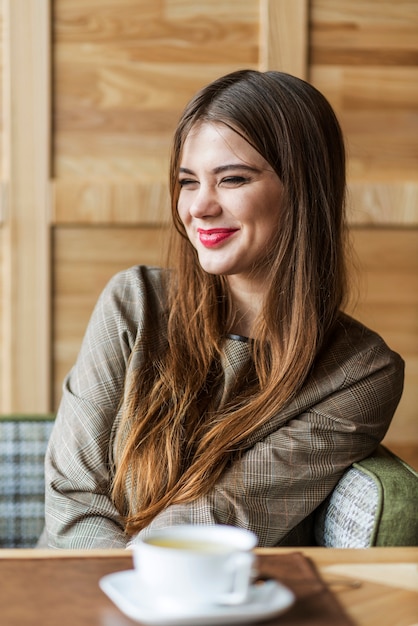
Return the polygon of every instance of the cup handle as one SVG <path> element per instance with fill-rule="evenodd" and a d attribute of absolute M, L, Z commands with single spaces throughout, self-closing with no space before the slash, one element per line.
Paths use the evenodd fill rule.
<path fill-rule="evenodd" d="M 229 605 L 241 604 L 246 600 L 252 576 L 255 557 L 251 552 L 232 555 L 227 564 L 227 568 L 229 569 L 232 578 L 231 591 L 221 595 L 218 601 L 220 603 L 218 604 Z"/>

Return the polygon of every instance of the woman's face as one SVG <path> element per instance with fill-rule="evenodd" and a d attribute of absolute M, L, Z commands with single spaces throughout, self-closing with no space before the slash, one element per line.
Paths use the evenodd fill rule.
<path fill-rule="evenodd" d="M 208 274 L 237 275 L 244 279 L 261 280 L 267 270 L 267 257 L 270 245 L 277 232 L 282 196 L 282 183 L 267 161 L 240 135 L 221 123 L 204 123 L 191 129 L 184 143 L 179 172 L 180 193 L 178 203 L 178 212 L 192 245 L 196 248 L 201 266 Z"/>

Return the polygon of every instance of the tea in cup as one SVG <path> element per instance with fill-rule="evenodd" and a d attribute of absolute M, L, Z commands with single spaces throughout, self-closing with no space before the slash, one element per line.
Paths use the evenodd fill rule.
<path fill-rule="evenodd" d="M 164 610 L 188 610 L 217 605 L 234 605 L 242 603 L 247 599 L 254 572 L 255 557 L 252 551 L 258 542 L 255 534 L 247 530 L 225 525 L 180 525 L 153 531 L 133 545 L 133 557 L 138 583 L 139 593 L 146 603 Z"/>

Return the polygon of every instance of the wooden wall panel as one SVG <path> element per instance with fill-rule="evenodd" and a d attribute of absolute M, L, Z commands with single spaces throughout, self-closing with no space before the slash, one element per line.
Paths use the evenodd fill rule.
<path fill-rule="evenodd" d="M 4 7 L 0 1 L 0 347 L 4 341 L 3 330 L 4 308 L 3 296 L 4 292 L 3 283 L 3 276 L 4 272 L 3 263 L 3 239 L 4 231 L 2 227 L 4 222 L 5 199 L 4 170 L 3 162 L 4 158 L 4 126 L 3 103 L 4 66 Z M 0 380 L 3 380 L 3 367 L 4 357 L 0 349 Z"/>
<path fill-rule="evenodd" d="M 260 51 L 259 70 L 277 70 L 289 73 L 306 80 L 308 76 L 308 56 L 309 24 L 308 20 L 309 6 L 309 0 L 260 0 Z"/>
<path fill-rule="evenodd" d="M 395 3 L 386 1 L 342 0 L 337 3 L 332 0 L 311 0 L 310 5 L 310 57 L 309 78 L 330 100 L 342 125 L 347 147 L 349 196 L 348 204 L 354 247 L 359 257 L 359 299 L 353 315 L 382 334 L 389 345 L 402 354 L 406 362 L 406 374 L 404 395 L 386 439 L 387 443 L 418 442 L 418 418 L 416 410 L 418 399 L 418 67 L 418 3 L 401 0 Z"/>
<path fill-rule="evenodd" d="M 4 310 L 5 306 L 3 294 L 4 294 L 3 281 L 3 275 L 4 271 L 3 262 L 4 242 L 3 244 L 4 237 L 4 233 L 0 222 L 0 346 L 3 345 L 5 339 L 2 320 L 4 319 Z M 0 350 L 0 380 L 2 380 L 4 375 L 4 359 Z"/>
<path fill-rule="evenodd" d="M 4 119 L 3 100 L 4 78 L 4 44 L 5 46 L 4 37 L 4 7 L 2 2 L 0 2 L 0 102 L 2 106 L 0 108 L 0 169 L 0 184 L 4 178 L 4 167 L 3 163 L 4 157 Z M 1 214 L 1 197 L 0 200 L 0 226 L 2 221 Z"/>
<path fill-rule="evenodd" d="M 4 307 L 1 320 L 3 341 L 0 350 L 3 362 L 3 373 L 0 383 L 0 411 L 43 412 L 50 406 L 50 299 L 49 214 L 50 114 L 50 64 L 49 37 L 50 25 L 49 2 L 41 0 L 35 3 L 30 0 L 3 0 L 4 33 L 3 56 L 4 61 L 2 111 L 4 123 L 3 151 L 3 187 L 7 198 L 6 207 L 3 213 L 3 237 L 2 292 Z"/>
<path fill-rule="evenodd" d="M 401 178 L 391 182 L 353 182 L 353 175 L 349 184 L 348 203 L 347 209 L 351 224 L 371 226 L 404 226 L 416 228 L 418 224 L 418 182 L 411 180 L 402 181 Z"/>
<path fill-rule="evenodd" d="M 55 180 L 52 186 L 52 219 L 55 225 L 74 224 L 126 224 L 139 225 L 164 223 L 168 220 L 170 213 L 169 195 L 167 181 L 151 183 L 138 182 L 133 179 L 124 181 L 114 179 L 109 182 L 102 180 L 83 179 L 75 181 L 63 178 Z"/>
<path fill-rule="evenodd" d="M 53 305 L 54 327 L 54 407 L 57 406 L 62 378 L 75 359 L 90 311 L 101 289 L 116 270 L 137 263 L 155 262 L 158 255 L 156 244 L 158 228 L 168 217 L 168 160 L 173 131 L 184 104 L 199 87 L 222 74 L 243 67 L 257 67 L 259 60 L 259 0 L 230 0 L 220 3 L 173 0 L 151 3 L 147 0 L 126 0 L 116 3 L 112 0 L 55 0 L 53 13 L 54 113 L 52 211 L 51 217 L 54 224 L 54 296 Z"/>
<path fill-rule="evenodd" d="M 312 0 L 310 4 L 312 24 L 311 37 L 313 48 L 310 56 L 312 65 L 327 65 L 330 61 L 336 66 L 405 66 L 416 66 L 418 61 L 416 35 L 417 13 L 417 3 L 413 0 L 377 0 Z"/>
<path fill-rule="evenodd" d="M 381 334 L 390 347 L 401 354 L 406 362 L 405 389 L 395 418 L 387 435 L 387 442 L 418 441 L 418 422 L 417 417 L 418 393 L 418 229 L 375 229 L 353 228 L 351 234 L 355 258 L 356 271 L 353 275 L 355 305 L 351 306 L 349 312 L 368 326 Z"/>
<path fill-rule="evenodd" d="M 112 275 L 133 265 L 139 264 L 160 265 L 164 260 L 166 243 L 164 233 L 159 227 L 111 227 L 100 227 L 88 228 L 81 226 L 75 227 L 55 228 L 53 237 L 54 259 L 53 287 L 54 297 L 53 313 L 54 323 L 53 351 L 54 369 L 54 407 L 59 403 L 63 378 L 74 363 L 91 313 L 101 291 Z"/>
<path fill-rule="evenodd" d="M 334 66 L 330 65 L 311 66 L 311 78 L 313 83 L 325 93 L 336 110 L 346 137 L 349 160 L 349 172 L 353 181 L 368 183 L 407 182 L 416 180 L 418 156 L 417 146 L 418 122 L 418 112 L 416 106 L 418 99 L 418 67 L 394 67 Z M 414 221 L 418 224 L 418 213 L 416 199 Z"/>
<path fill-rule="evenodd" d="M 354 202 L 351 207 L 351 220 L 358 223 L 386 223 L 418 225 L 418 37 L 418 3 L 402 0 L 396 2 L 354 1 L 312 0 L 310 16 L 310 80 L 327 96 L 337 113 L 346 137 L 349 162 L 349 181 L 354 187 Z M 371 185 L 376 193 L 370 193 Z"/>
<path fill-rule="evenodd" d="M 55 0 L 53 40 L 54 38 L 55 96 L 54 171 L 56 177 L 116 176 L 137 178 L 148 182 L 166 180 L 168 152 L 172 134 L 180 111 L 188 99 L 200 86 L 219 75 L 240 67 L 257 66 L 259 53 L 259 0 L 229 0 L 221 3 L 168 0 L 153 3 L 148 0 L 98 1 Z"/>
<path fill-rule="evenodd" d="M 3 282 L 2 278 L 3 274 L 3 232 L 2 225 L 4 218 L 3 214 L 4 208 L 4 200 L 2 196 L 4 188 L 3 181 L 4 176 L 3 169 L 3 157 L 4 153 L 3 146 L 3 142 L 4 138 L 3 133 L 3 115 L 0 113 L 0 345 L 2 345 L 4 339 L 2 330 L 3 328 L 2 322 L 3 316 Z M 3 52 L 4 43 L 3 4 L 0 2 L 0 103 L 3 103 L 3 73 L 4 69 Z M 0 351 L 0 381 L 2 378 L 2 374 L 3 359 Z M 2 112 L 3 108 L 1 105 L 0 112 Z"/>

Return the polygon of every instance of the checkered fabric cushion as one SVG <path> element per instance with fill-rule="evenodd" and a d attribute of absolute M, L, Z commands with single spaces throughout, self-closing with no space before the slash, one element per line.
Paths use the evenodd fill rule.
<path fill-rule="evenodd" d="M 42 531 L 44 520 L 44 457 L 53 422 L 53 417 L 8 417 L 0 417 L 0 548 L 29 548 L 34 547 Z"/>

